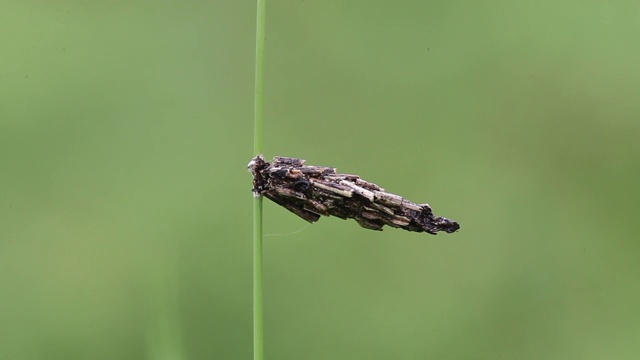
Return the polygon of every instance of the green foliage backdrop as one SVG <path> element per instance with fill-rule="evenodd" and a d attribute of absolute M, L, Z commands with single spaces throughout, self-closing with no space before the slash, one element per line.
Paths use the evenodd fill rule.
<path fill-rule="evenodd" d="M 356 223 L 329 218 L 312 225 L 265 201 L 265 353 L 267 359 L 632 359 L 640 358 L 640 251 L 638 214 L 640 166 L 640 55 L 637 1 L 437 2 L 328 1 L 298 0 L 268 2 L 265 77 L 265 156 L 295 156 L 360 175 L 416 202 L 429 202 L 437 213 L 460 221 L 461 232 L 437 237 L 391 229 L 380 232 L 362 230 Z M 255 5 L 252 1 L 128 2 L 8 1 L 0 5 L 0 359 L 249 359 L 251 355 L 251 179 L 245 168 L 252 155 L 252 136 Z"/>

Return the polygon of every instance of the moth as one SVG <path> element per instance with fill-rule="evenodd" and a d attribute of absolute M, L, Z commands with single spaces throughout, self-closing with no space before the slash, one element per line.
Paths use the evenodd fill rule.
<path fill-rule="evenodd" d="M 248 168 L 253 176 L 253 192 L 255 197 L 264 196 L 310 223 L 318 221 L 321 216 L 334 216 L 344 219 L 354 219 L 363 229 L 382 230 L 384 225 L 416 232 L 425 232 L 435 235 L 441 231 L 453 233 L 461 227 L 456 221 L 434 215 L 430 206 L 426 203 L 417 204 L 389 192 L 375 184 L 364 180 L 357 175 L 337 173 L 336 169 L 331 167 L 306 165 L 303 159 L 277 156 L 269 163 L 261 156 L 257 156 L 250 161 Z"/>

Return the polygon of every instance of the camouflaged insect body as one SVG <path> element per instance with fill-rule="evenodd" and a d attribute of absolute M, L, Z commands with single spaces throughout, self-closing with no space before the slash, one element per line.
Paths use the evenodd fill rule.
<path fill-rule="evenodd" d="M 376 184 L 368 182 L 355 175 L 337 173 L 335 168 L 329 167 L 305 165 L 305 160 L 286 157 L 275 157 L 270 164 L 260 156 L 253 158 L 248 167 L 254 177 L 253 190 L 255 196 L 264 196 L 309 222 L 315 222 L 322 216 L 334 216 L 344 219 L 355 219 L 363 228 L 381 230 L 386 225 L 411 231 L 435 234 L 441 230 L 451 234 L 459 229 L 459 224 L 453 220 L 433 215 L 431 207 L 427 204 L 416 204 L 401 197 L 387 192 Z"/>

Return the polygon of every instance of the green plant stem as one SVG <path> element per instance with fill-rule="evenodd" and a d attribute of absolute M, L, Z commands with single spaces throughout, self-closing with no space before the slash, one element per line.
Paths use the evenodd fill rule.
<path fill-rule="evenodd" d="M 263 105 L 263 80 L 265 37 L 265 26 L 266 0 L 257 0 L 256 36 L 256 45 L 255 90 L 254 117 L 254 154 L 258 155 L 262 154 L 262 147 Z"/>
<path fill-rule="evenodd" d="M 262 217 L 262 197 L 257 197 L 254 199 L 253 222 L 253 305 L 254 309 L 253 314 L 253 336 L 254 360 L 263 360 L 263 326 L 262 255 L 263 231 L 262 226 L 263 222 Z M 255 103 L 254 104 L 254 155 L 262 155 L 263 99 L 263 79 L 265 36 L 266 0 L 257 0 L 256 33 Z"/>
<path fill-rule="evenodd" d="M 253 250 L 253 264 L 254 268 L 253 275 L 253 304 L 254 308 L 253 315 L 253 331 L 254 360 L 263 360 L 263 308 L 262 297 L 263 293 L 262 288 L 262 197 L 256 197 L 254 200 L 254 213 L 253 220 L 254 224 L 253 241 L 254 245 Z"/>

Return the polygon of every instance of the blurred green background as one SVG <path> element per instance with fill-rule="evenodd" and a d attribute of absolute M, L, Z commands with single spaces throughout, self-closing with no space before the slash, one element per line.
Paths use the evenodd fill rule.
<path fill-rule="evenodd" d="M 489 2 L 404 1 L 400 2 L 295 0 L 268 2 L 265 77 L 265 156 L 295 156 L 357 174 L 413 201 L 430 203 L 437 214 L 457 219 L 463 227 L 457 234 L 433 236 L 390 229 L 380 232 L 363 230 L 354 222 L 330 218 L 311 225 L 270 202 L 265 202 L 265 358 L 271 359 L 640 359 L 640 252 L 638 212 L 640 168 L 640 7 L 637 1 Z M 0 359 L 250 359 L 252 353 L 251 254 L 251 179 L 245 167 L 252 156 L 255 5 L 254 1 L 102 2 L 70 1 L 4 1 L 0 12 Z"/>

